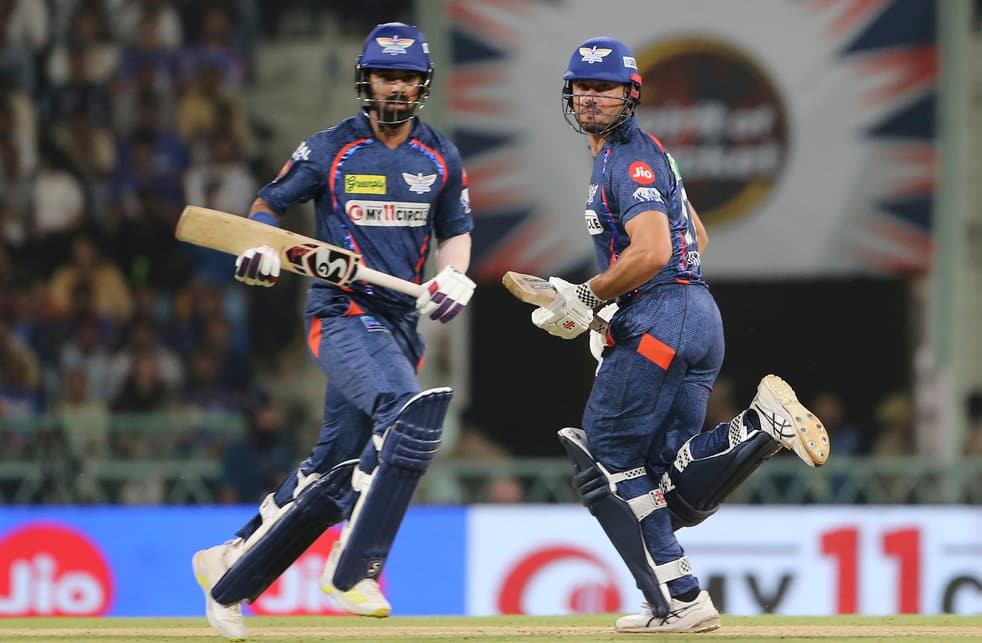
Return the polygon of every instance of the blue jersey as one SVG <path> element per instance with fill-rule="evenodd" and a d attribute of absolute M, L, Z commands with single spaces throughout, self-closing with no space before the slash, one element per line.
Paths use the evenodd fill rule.
<path fill-rule="evenodd" d="M 319 240 L 361 253 L 365 266 L 420 284 L 423 267 L 434 237 L 444 239 L 470 232 L 473 227 L 465 174 L 458 150 L 451 141 L 417 118 L 406 141 L 393 150 L 375 138 L 368 117 L 362 112 L 310 137 L 298 147 L 276 178 L 257 192 L 277 213 L 283 214 L 289 206 L 314 199 Z M 403 314 L 414 310 L 413 297 L 358 282 L 351 285 L 353 299 L 368 304 L 375 310 Z M 332 286 L 314 280 L 307 312 L 316 311 L 318 301 L 328 302 L 337 291 Z"/>
<path fill-rule="evenodd" d="M 652 279 L 637 290 L 620 297 L 618 302 L 623 306 L 647 291 L 667 283 L 704 284 L 700 267 L 701 262 L 695 228 L 691 220 L 685 189 L 675 161 L 656 138 L 640 129 L 633 117 L 610 136 L 596 156 L 587 197 L 585 216 L 587 228 L 592 237 L 599 267 L 602 272 L 621 255 L 631 242 L 625 226 L 632 218 L 645 211 L 658 211 L 667 215 L 672 247 L 672 258 Z"/>

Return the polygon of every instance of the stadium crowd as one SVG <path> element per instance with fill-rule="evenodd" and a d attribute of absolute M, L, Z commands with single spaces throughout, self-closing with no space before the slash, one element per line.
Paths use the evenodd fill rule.
<path fill-rule="evenodd" d="M 329 15 L 346 32 L 362 34 L 377 22 L 409 18 L 400 3 L 236 0 L 0 0 L 0 462 L 67 462 L 76 474 L 99 459 L 224 458 L 226 475 L 216 497 L 229 502 L 257 501 L 296 458 L 291 413 L 258 385 L 258 373 L 277 368 L 286 348 L 297 345 L 299 279 L 286 279 L 272 289 L 234 287 L 231 257 L 177 243 L 172 232 L 184 204 L 192 203 L 232 212 L 246 212 L 258 187 L 276 172 L 268 147 L 273 131 L 248 109 L 245 93 L 252 82 L 257 41 L 274 33 L 289 9 Z M 814 402 L 827 409 L 837 442 L 853 454 L 914 454 L 913 411 L 902 399 L 881 408 L 885 429 L 879 434 L 850 427 L 833 392 Z M 733 416 L 723 381 L 711 401 L 708 423 Z M 160 501 L 160 495 L 129 494 L 123 484 L 106 501 Z M 23 501 L 58 499 L 40 487 Z M 81 481 L 71 500 L 86 500 Z"/>

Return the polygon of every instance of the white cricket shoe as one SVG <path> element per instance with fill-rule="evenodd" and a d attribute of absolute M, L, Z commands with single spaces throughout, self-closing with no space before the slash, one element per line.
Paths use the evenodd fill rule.
<path fill-rule="evenodd" d="M 669 605 L 669 613 L 664 617 L 655 616 L 648 605 L 644 603 L 640 614 L 624 616 L 616 621 L 616 631 L 627 633 L 657 633 L 661 632 L 692 633 L 708 632 L 717 629 L 721 626 L 720 616 L 707 592 L 702 590 L 691 603 L 672 598 Z"/>
<path fill-rule="evenodd" d="M 240 602 L 229 605 L 220 604 L 212 596 L 210 590 L 221 578 L 230 566 L 226 561 L 226 554 L 236 540 L 196 552 L 191 560 L 195 576 L 204 593 L 206 600 L 206 616 L 209 623 L 222 637 L 234 641 L 242 641 L 248 638 L 248 632 L 242 615 Z"/>
<path fill-rule="evenodd" d="M 333 586 L 333 578 L 340 555 L 341 550 L 339 541 L 334 544 L 327 560 L 319 581 L 320 588 L 333 599 L 343 610 L 356 615 L 381 618 L 388 617 L 391 612 L 391 606 L 381 591 L 379 584 L 375 579 L 365 578 L 348 590 L 343 591 Z"/>
<path fill-rule="evenodd" d="M 791 386 L 777 375 L 769 374 L 760 381 L 756 395 L 751 404 L 750 408 L 756 411 L 760 422 L 761 429 L 768 433 L 783 446 L 794 451 L 803 462 L 812 467 L 820 466 L 826 462 L 830 453 L 830 439 L 825 427 L 819 418 L 801 404 Z"/>

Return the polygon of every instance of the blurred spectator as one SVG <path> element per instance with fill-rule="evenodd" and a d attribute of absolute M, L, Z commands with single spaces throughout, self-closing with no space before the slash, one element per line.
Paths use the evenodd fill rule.
<path fill-rule="evenodd" d="M 66 155 L 68 160 L 90 190 L 90 195 L 97 206 L 94 210 L 101 211 L 107 207 L 104 182 L 112 175 L 116 165 L 116 143 L 113 134 L 106 124 L 101 124 L 95 120 L 87 110 L 79 109 L 70 113 L 62 125 L 54 129 L 54 139 Z"/>
<path fill-rule="evenodd" d="M 12 80 L 17 87 L 26 93 L 33 93 L 35 88 L 35 62 L 30 43 L 18 38 L 16 32 L 17 26 L 12 23 L 17 8 L 13 2 L 2 2 L 0 6 L 0 75 Z"/>
<path fill-rule="evenodd" d="M 909 395 L 902 393 L 894 393 L 883 399 L 876 407 L 875 416 L 878 426 L 878 432 L 872 444 L 871 454 L 875 456 L 904 456 L 916 454 L 914 415 L 913 403 Z M 832 435 L 833 442 L 836 436 Z"/>
<path fill-rule="evenodd" d="M 89 50 L 80 45 L 72 45 L 65 50 L 66 73 L 64 78 L 57 82 L 52 83 L 48 93 L 44 112 L 48 122 L 59 123 L 75 112 L 85 112 L 102 124 L 108 124 L 112 111 L 112 103 L 108 87 L 105 83 L 92 79 L 88 70 L 88 63 Z"/>
<path fill-rule="evenodd" d="M 839 394 L 829 391 L 817 394 L 808 406 L 823 422 L 832 440 L 835 456 L 855 456 L 868 454 L 870 437 L 867 431 L 846 421 L 844 404 Z"/>
<path fill-rule="evenodd" d="M 212 1 L 205 3 L 200 15 L 200 28 L 193 44 L 185 49 L 182 64 L 185 78 L 190 81 L 204 65 L 218 74 L 217 82 L 223 87 L 232 91 L 238 91 L 245 80 L 247 69 L 247 59 L 234 40 L 232 5 Z"/>
<path fill-rule="evenodd" d="M 81 182 L 68 171 L 69 164 L 63 154 L 51 144 L 42 145 L 39 166 L 33 185 L 32 201 L 34 205 L 33 216 L 34 225 L 33 234 L 36 257 L 43 274 L 47 275 L 60 259 L 68 254 L 70 237 L 82 226 L 85 209 L 85 194 Z"/>
<path fill-rule="evenodd" d="M 248 156 L 252 151 L 252 133 L 244 111 L 237 96 L 222 87 L 222 69 L 214 60 L 204 59 L 197 63 L 189 87 L 179 100 L 177 128 L 183 142 L 192 149 L 192 159 L 207 159 L 208 143 L 218 135 L 224 133 L 232 137 L 238 149 Z"/>
<path fill-rule="evenodd" d="M 122 51 L 118 77 L 119 82 L 126 84 L 134 83 L 138 74 L 148 74 L 152 87 L 159 90 L 170 91 L 176 82 L 178 73 L 178 62 L 176 50 L 171 46 L 163 43 L 160 36 L 160 24 L 157 16 L 146 13 L 139 17 L 137 22 L 129 33 L 129 39 Z"/>
<path fill-rule="evenodd" d="M 168 409 L 173 399 L 172 391 L 161 375 L 160 366 L 155 352 L 148 351 L 135 354 L 132 359 L 132 367 L 123 382 L 121 389 L 114 399 L 111 408 L 114 413 L 143 413 L 160 412 Z"/>
<path fill-rule="evenodd" d="M 104 256 L 93 238 L 88 233 L 78 233 L 72 240 L 70 261 L 55 271 L 49 283 L 49 295 L 56 310 L 68 311 L 72 293 L 76 285 L 82 282 L 88 283 L 91 287 L 94 298 L 95 312 L 101 317 L 107 318 L 117 325 L 122 325 L 128 321 L 132 310 L 132 301 L 129 289 L 118 266 Z"/>
<path fill-rule="evenodd" d="M 84 376 L 86 399 L 107 405 L 110 400 L 111 360 L 109 349 L 98 320 L 92 317 L 77 320 L 74 329 L 74 335 L 62 346 L 58 372 L 63 373 L 78 371 Z M 68 379 L 66 374 L 63 385 L 77 385 L 78 383 Z M 64 397 L 72 392 L 61 391 L 61 396 Z"/>
<path fill-rule="evenodd" d="M 73 456 L 80 463 L 91 458 L 100 458 L 107 456 L 110 419 L 108 406 L 105 402 L 89 395 L 89 386 L 90 380 L 83 368 L 69 368 L 64 371 L 63 394 L 55 409 L 57 422 Z"/>
<path fill-rule="evenodd" d="M 202 411 L 219 412 L 241 412 L 248 404 L 250 396 L 248 392 L 234 387 L 229 383 L 221 379 L 221 357 L 209 347 L 203 346 L 188 355 L 186 383 L 181 398 L 184 404 Z"/>
<path fill-rule="evenodd" d="M 113 38 L 104 4 L 99 0 L 79 0 L 73 4 L 66 2 L 58 3 L 58 8 L 62 13 L 56 17 L 60 20 L 67 12 L 68 18 L 67 32 L 53 48 L 47 62 L 47 77 L 50 84 L 59 86 L 68 79 L 70 66 L 69 59 L 72 53 L 80 50 L 84 51 L 84 77 L 89 81 L 107 86 L 114 76 L 118 66 L 120 54 L 119 47 Z"/>
<path fill-rule="evenodd" d="M 233 213 L 243 213 L 247 211 L 259 186 L 239 150 L 237 141 L 226 132 L 218 132 L 209 139 L 207 158 L 201 162 L 193 164 L 185 175 L 185 189 L 188 203 L 194 204 Z"/>
<path fill-rule="evenodd" d="M 294 466 L 294 451 L 286 433 L 280 409 L 273 402 L 263 401 L 251 414 L 245 436 L 228 447 L 222 458 L 222 478 L 218 501 L 225 503 L 258 503 L 269 493 L 275 490 Z"/>
<path fill-rule="evenodd" d="M 252 384 L 253 376 L 251 363 L 247 355 L 233 346 L 232 340 L 231 325 L 225 317 L 217 317 L 208 321 L 203 342 L 198 350 L 207 350 L 213 354 L 218 363 L 218 370 L 217 375 L 220 381 L 230 388 L 241 391 L 248 389 Z"/>
<path fill-rule="evenodd" d="M 177 392 L 184 383 L 184 372 L 180 356 L 174 351 L 159 341 L 155 319 L 148 317 L 133 318 L 128 328 L 126 343 L 113 355 L 110 366 L 109 389 L 111 396 L 115 397 L 122 389 L 136 367 L 140 355 L 153 355 L 157 372 L 166 389 Z"/>
<path fill-rule="evenodd" d="M 524 499 L 524 490 L 519 480 L 510 476 L 497 476 L 489 482 L 485 501 L 490 503 L 505 504 L 510 504 L 521 503 Z"/>
<path fill-rule="evenodd" d="M 0 407 L 2 407 L 4 416 L 34 415 L 41 410 L 40 385 L 40 368 L 38 359 L 32 349 L 10 332 L 9 319 L 9 311 L 1 311 L 0 316 Z"/>
<path fill-rule="evenodd" d="M 31 97 L 23 92 L 8 88 L 0 77 L 0 143 L 4 145 L 3 174 L 5 185 L 16 182 L 29 183 L 29 178 L 37 167 L 38 147 L 37 117 Z"/>
<path fill-rule="evenodd" d="M 975 391 L 969 394 L 967 401 L 967 411 L 968 423 L 963 452 L 965 456 L 972 457 L 982 456 L 982 391 Z"/>
<path fill-rule="evenodd" d="M 122 4 L 118 11 L 113 14 L 117 17 L 114 21 L 119 39 L 139 41 L 146 37 L 142 25 L 149 23 L 153 25 L 155 41 L 160 47 L 173 50 L 179 48 L 183 43 L 183 27 L 180 17 L 171 0 L 117 0 L 117 4 Z"/>
<path fill-rule="evenodd" d="M 8 41 L 21 45 L 34 55 L 41 53 L 49 43 L 50 37 L 50 17 L 47 3 L 34 0 L 7 0 L 5 4 L 8 10 L 5 19 L 5 34 Z"/>

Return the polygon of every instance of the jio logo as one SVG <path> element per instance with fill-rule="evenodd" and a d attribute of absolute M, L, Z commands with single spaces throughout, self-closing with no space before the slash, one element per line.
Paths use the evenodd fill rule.
<path fill-rule="evenodd" d="M 56 524 L 35 523 L 15 530 L 0 540 L 0 616 L 97 616 L 107 613 L 112 600 L 113 588 L 111 572 L 101 552 L 86 536 L 70 528 Z"/>

